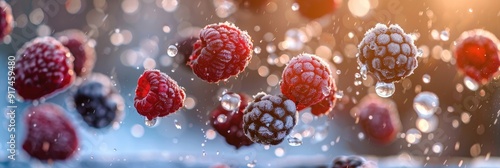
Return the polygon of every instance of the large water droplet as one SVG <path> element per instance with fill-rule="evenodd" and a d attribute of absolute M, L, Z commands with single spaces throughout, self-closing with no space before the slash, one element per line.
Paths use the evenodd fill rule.
<path fill-rule="evenodd" d="M 479 84 L 473 79 L 467 76 L 465 76 L 464 79 L 464 83 L 467 88 L 472 91 L 476 91 L 479 87 Z"/>
<path fill-rule="evenodd" d="M 391 96 L 393 95 L 395 91 L 395 87 L 394 83 L 377 82 L 375 88 L 375 90 L 378 96 L 386 98 Z"/>
<path fill-rule="evenodd" d="M 180 123 L 179 124 L 178 120 L 174 120 L 175 127 L 178 129 L 182 129 L 182 127 Z"/>
<path fill-rule="evenodd" d="M 153 120 L 149 120 L 146 116 L 145 121 L 145 125 L 149 127 L 153 127 L 156 126 L 157 122 L 158 119 L 156 118 L 151 119 Z"/>
<path fill-rule="evenodd" d="M 427 74 L 424 74 L 422 77 L 422 81 L 427 84 L 430 83 L 431 79 L 431 76 Z"/>
<path fill-rule="evenodd" d="M 173 57 L 177 55 L 178 51 L 177 47 L 173 45 L 170 45 L 167 50 L 167 54 L 171 57 Z"/>
<path fill-rule="evenodd" d="M 408 143 L 413 144 L 418 144 L 420 141 L 422 137 L 422 135 L 420 131 L 414 128 L 409 129 L 406 133 L 405 138 Z"/>
<path fill-rule="evenodd" d="M 217 116 L 217 122 L 220 123 L 225 123 L 227 119 L 227 116 L 225 114 L 221 114 Z"/>
<path fill-rule="evenodd" d="M 288 144 L 291 146 L 298 146 L 302 145 L 302 140 L 300 138 L 296 137 L 291 137 L 289 138 L 288 139 Z"/>
<path fill-rule="evenodd" d="M 439 106 L 439 99 L 435 93 L 429 92 L 425 91 L 427 92 L 422 92 L 417 95 L 414 99 L 413 103 L 413 107 L 419 116 L 420 117 L 424 118 L 428 118 L 432 116 L 437 110 Z"/>
<path fill-rule="evenodd" d="M 241 101 L 241 97 L 236 93 L 235 93 L 227 92 L 229 93 L 224 93 L 220 99 L 221 103 L 221 105 L 225 110 L 230 111 L 234 111 L 238 109 L 240 105 Z"/>

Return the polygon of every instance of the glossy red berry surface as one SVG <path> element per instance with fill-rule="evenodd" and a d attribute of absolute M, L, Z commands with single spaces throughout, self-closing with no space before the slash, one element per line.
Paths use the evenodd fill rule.
<path fill-rule="evenodd" d="M 69 87 L 73 82 L 75 77 L 73 69 L 73 57 L 69 50 L 58 41 L 51 37 L 38 37 L 31 41 L 26 43 L 18 52 L 15 69 L 14 68 L 15 76 L 15 82 L 14 87 L 19 95 L 26 100 L 34 100 L 53 95 Z"/>
<path fill-rule="evenodd" d="M 65 115 L 65 111 L 60 106 L 49 103 L 27 108 L 26 111 L 25 121 L 27 129 L 27 134 L 22 147 L 30 156 L 44 161 L 53 160 L 64 160 L 69 158 L 76 152 L 79 145 L 79 141 L 75 129 L 68 118 Z"/>
<path fill-rule="evenodd" d="M 328 115 L 332 110 L 335 106 L 336 102 L 336 98 L 337 99 L 335 95 L 337 90 L 335 82 L 333 82 L 331 88 L 332 88 L 330 94 L 321 101 L 311 106 L 311 113 L 314 115 L 319 116 L 324 115 Z"/>
<path fill-rule="evenodd" d="M 280 84 L 280 88 L 282 93 L 297 104 L 297 109 L 300 110 L 320 102 L 331 93 L 334 80 L 331 75 L 331 71 L 327 63 L 323 61 L 320 57 L 310 54 L 305 54 L 305 53 L 297 56 L 290 60 L 290 61 L 284 69 L 282 75 L 282 80 Z"/>
<path fill-rule="evenodd" d="M 136 95 L 134 101 L 134 105 L 137 110 L 139 114 L 145 116 L 149 120 L 153 120 L 154 118 L 167 116 L 168 114 L 176 112 L 179 109 L 184 106 L 185 93 L 183 89 L 174 80 L 164 73 L 163 73 L 158 70 L 145 70 L 143 74 L 139 78 L 137 87 L 135 91 Z"/>
<path fill-rule="evenodd" d="M 73 67 L 74 71 L 77 76 L 83 76 L 89 74 L 93 69 L 96 58 L 95 53 L 94 44 L 91 44 L 90 39 L 80 30 L 73 29 L 71 30 L 67 30 L 56 34 L 57 39 L 71 52 L 74 57 Z"/>
<path fill-rule="evenodd" d="M 387 83 L 397 82 L 411 75 L 418 65 L 417 56 L 417 49 L 411 36 L 405 33 L 401 27 L 397 25 L 391 25 L 388 27 L 383 24 L 377 24 L 374 28 L 367 30 L 363 39 L 358 46 L 358 53 L 356 56 L 358 59 L 358 65 L 361 67 L 366 67 L 366 70 L 371 73 L 380 81 Z"/>
<path fill-rule="evenodd" d="M 233 76 L 236 76 L 243 71 L 248 64 L 252 56 L 253 50 L 253 44 L 251 38 L 246 31 L 241 30 L 233 24 L 226 22 L 222 23 L 206 25 L 201 31 L 199 39 L 194 45 L 194 50 L 188 63 L 192 67 L 193 73 L 203 80 L 210 83 L 215 83 L 222 80 L 226 80 Z"/>
<path fill-rule="evenodd" d="M 11 7 L 8 3 L 2 0 L 1 2 L 0 0 L 0 40 L 4 39 L 3 38 L 11 33 L 13 28 L 13 17 Z"/>
<path fill-rule="evenodd" d="M 298 10 L 302 16 L 306 17 L 310 19 L 316 19 L 326 15 L 330 13 L 332 13 L 339 8 L 342 2 L 342 0 L 296 0 L 296 2 L 299 6 Z"/>
<path fill-rule="evenodd" d="M 244 111 L 250 100 L 250 99 L 247 95 L 243 93 L 239 93 L 240 99 L 241 97 L 241 102 L 239 107 L 237 111 L 229 111 L 224 109 L 220 104 L 217 108 L 212 111 L 210 120 L 213 127 L 218 133 L 224 137 L 227 143 L 233 146 L 237 149 L 243 146 L 248 146 L 254 144 L 249 138 L 245 136 L 243 129 L 243 115 Z"/>
<path fill-rule="evenodd" d="M 388 144 L 394 141 L 398 132 L 400 132 L 401 128 L 401 124 L 398 113 L 396 105 L 392 100 L 386 99 L 381 98 L 373 94 L 371 94 L 364 97 L 361 101 L 356 107 L 356 116 L 359 117 L 359 123 L 365 135 L 375 142 L 381 144 Z"/>
<path fill-rule="evenodd" d="M 500 66 L 500 52 L 498 46 L 500 43 L 495 35 L 485 30 L 478 29 L 467 31 L 462 33 L 460 37 L 456 41 L 456 45 L 453 52 L 456 59 L 456 64 L 459 70 L 469 77 L 473 79 L 477 82 L 483 84 L 487 83 L 488 81 L 498 73 L 498 69 Z"/>

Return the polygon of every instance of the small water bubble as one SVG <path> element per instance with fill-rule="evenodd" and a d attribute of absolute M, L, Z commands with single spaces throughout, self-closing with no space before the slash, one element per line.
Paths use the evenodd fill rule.
<path fill-rule="evenodd" d="M 298 11 L 300 7 L 301 6 L 297 3 L 293 3 L 291 7 L 292 11 Z"/>
<path fill-rule="evenodd" d="M 361 78 L 361 77 L 360 73 L 355 73 L 355 78 Z"/>
<path fill-rule="evenodd" d="M 467 76 L 465 76 L 464 79 L 464 83 L 467 88 L 472 91 L 476 91 L 479 87 L 479 84 L 473 79 Z"/>
<path fill-rule="evenodd" d="M 418 144 L 420 141 L 422 137 L 422 135 L 420 131 L 414 128 L 409 129 L 406 133 L 405 138 L 408 143 L 413 144 Z"/>
<path fill-rule="evenodd" d="M 442 30 L 444 31 L 441 31 L 440 35 L 440 39 L 443 41 L 448 41 L 449 39 L 449 32 L 446 30 Z"/>
<path fill-rule="evenodd" d="M 432 147 L 432 151 L 437 154 L 441 153 L 443 149 L 443 144 L 439 142 L 435 143 Z"/>
<path fill-rule="evenodd" d="M 217 122 L 220 123 L 225 123 L 227 119 L 227 116 L 225 114 L 221 114 L 217 116 Z"/>
<path fill-rule="evenodd" d="M 149 127 L 153 127 L 156 126 L 157 122 L 158 119 L 156 118 L 154 118 L 150 120 L 146 117 L 145 120 L 145 125 Z"/>
<path fill-rule="evenodd" d="M 363 66 L 361 66 L 360 70 L 360 74 L 363 80 L 366 80 L 367 78 L 367 68 L 364 64 Z"/>
<path fill-rule="evenodd" d="M 246 165 L 248 166 L 246 167 L 250 168 L 254 168 L 256 165 L 256 161 L 254 160 Z"/>
<path fill-rule="evenodd" d="M 178 51 L 177 47 L 174 45 L 170 45 L 167 50 L 167 54 L 171 57 L 173 57 L 177 55 Z"/>
<path fill-rule="evenodd" d="M 323 141 L 328 135 L 328 126 L 318 126 L 316 129 L 316 131 L 312 139 L 312 142 L 315 143 Z"/>
<path fill-rule="evenodd" d="M 427 84 L 430 83 L 431 79 L 431 76 L 427 74 L 424 74 L 422 77 L 422 81 Z"/>
<path fill-rule="evenodd" d="M 180 123 L 179 124 L 178 120 L 174 120 L 175 127 L 178 129 L 182 129 L 182 127 Z"/>
<path fill-rule="evenodd" d="M 255 54 L 260 54 L 261 52 L 261 48 L 258 46 L 257 45 L 254 49 Z"/>
<path fill-rule="evenodd" d="M 391 96 L 393 95 L 395 91 L 395 87 L 394 83 L 377 82 L 375 88 L 375 90 L 378 96 L 386 98 Z"/>
<path fill-rule="evenodd" d="M 365 136 L 364 133 L 360 132 L 358 134 L 358 139 L 360 140 L 364 140 Z"/>
<path fill-rule="evenodd" d="M 270 43 L 266 46 L 266 51 L 269 53 L 274 53 L 276 50 L 276 46 L 274 44 Z"/>
<path fill-rule="evenodd" d="M 414 109 L 420 117 L 424 118 L 428 118 L 434 115 L 434 114 L 437 110 L 439 106 L 439 99 L 435 93 L 425 91 L 420 93 L 416 96 L 415 97 L 413 103 L 413 107 Z"/>
<path fill-rule="evenodd" d="M 422 57 L 424 52 L 423 51 L 422 49 L 418 49 L 416 55 L 416 57 Z"/>
<path fill-rule="evenodd" d="M 301 146 L 302 144 L 302 140 L 297 137 L 292 137 L 288 138 L 288 144 L 291 146 Z"/>
<path fill-rule="evenodd" d="M 241 97 L 236 93 L 229 92 L 227 93 L 223 93 L 222 97 L 220 99 L 221 105 L 225 110 L 230 111 L 234 111 L 238 109 L 241 103 Z"/>
<path fill-rule="evenodd" d="M 90 159 L 93 160 L 94 158 L 94 156 L 90 156 Z"/>
<path fill-rule="evenodd" d="M 342 90 L 337 90 L 339 91 L 335 92 L 335 98 L 339 99 L 343 98 L 344 94 Z"/>

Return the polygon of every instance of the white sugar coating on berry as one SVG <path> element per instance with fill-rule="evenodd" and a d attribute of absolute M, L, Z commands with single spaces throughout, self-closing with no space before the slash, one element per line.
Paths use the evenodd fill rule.
<path fill-rule="evenodd" d="M 265 113 L 265 115 L 264 113 L 260 119 L 260 122 L 264 124 L 268 124 L 272 122 L 274 118 L 273 116 L 268 113 Z"/>
<path fill-rule="evenodd" d="M 275 114 L 280 118 L 284 116 L 285 114 L 285 110 L 283 108 L 279 107 L 277 107 L 276 109 L 275 107 L 274 114 Z"/>
<path fill-rule="evenodd" d="M 309 62 L 307 62 L 303 64 L 304 67 L 302 68 L 309 71 L 313 71 L 315 67 Z"/>
<path fill-rule="evenodd" d="M 402 38 L 401 34 L 393 33 L 390 35 L 392 41 L 398 43 L 403 43 L 403 36 Z"/>
<path fill-rule="evenodd" d="M 282 98 L 277 96 L 271 96 L 270 95 L 269 100 L 275 104 L 281 104 L 282 100 Z"/>
<path fill-rule="evenodd" d="M 270 137 L 274 134 L 266 127 L 261 126 L 260 128 L 259 126 L 259 131 L 258 129 L 259 134 L 265 137 Z"/>
<path fill-rule="evenodd" d="M 273 109 L 273 105 L 271 101 L 267 100 L 262 100 L 259 102 L 255 103 L 255 105 L 257 105 L 260 110 L 268 112 L 272 110 Z"/>
<path fill-rule="evenodd" d="M 391 44 L 387 45 L 387 49 L 391 55 L 395 55 L 400 53 L 401 52 L 400 47 L 398 44 L 394 43 L 389 43 Z"/>
<path fill-rule="evenodd" d="M 398 25 L 397 24 L 393 24 L 389 26 L 389 31 L 392 33 L 404 34 L 404 32 L 402 28 Z"/>
<path fill-rule="evenodd" d="M 404 55 L 410 55 L 411 51 L 411 48 L 408 44 L 404 43 L 406 44 L 401 44 L 401 50 Z"/>
<path fill-rule="evenodd" d="M 283 105 L 286 109 L 286 111 L 296 111 L 296 107 L 295 103 L 291 100 L 285 100 L 283 104 Z"/>
<path fill-rule="evenodd" d="M 308 83 L 312 83 L 314 79 L 315 75 L 315 73 L 313 72 L 304 72 L 306 73 L 302 73 L 301 76 L 301 80 Z"/>
<path fill-rule="evenodd" d="M 276 120 L 273 124 L 274 129 L 278 130 L 282 130 L 284 127 L 284 123 L 280 120 Z"/>
<path fill-rule="evenodd" d="M 376 34 L 372 32 L 367 32 L 369 33 L 366 33 L 364 38 L 363 40 L 365 44 L 370 44 L 375 41 L 375 40 L 377 37 L 377 35 Z"/>
<path fill-rule="evenodd" d="M 378 36 L 377 37 L 377 44 L 382 45 L 387 45 L 391 40 L 390 36 L 386 34 L 382 34 Z"/>
<path fill-rule="evenodd" d="M 287 132 L 285 131 L 281 131 L 277 133 L 277 139 L 284 139 L 287 134 Z"/>
<path fill-rule="evenodd" d="M 287 116 L 285 120 L 285 127 L 288 129 L 293 127 L 295 123 L 293 122 L 293 118 L 291 116 Z"/>
<path fill-rule="evenodd" d="M 367 31 L 367 35 L 370 32 L 372 32 L 376 34 L 385 34 L 388 28 L 387 27 L 385 24 L 381 24 L 379 23 L 375 25 L 375 27 Z M 366 34 L 365 35 L 366 37 Z"/>

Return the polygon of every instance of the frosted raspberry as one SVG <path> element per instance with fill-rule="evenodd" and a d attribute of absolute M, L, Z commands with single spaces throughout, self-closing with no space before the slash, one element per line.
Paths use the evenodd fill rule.
<path fill-rule="evenodd" d="M 4 39 L 3 38 L 11 33 L 13 26 L 13 18 L 12 14 L 11 7 L 8 3 L 3 0 L 1 0 L 0 3 L 0 40 Z"/>
<path fill-rule="evenodd" d="M 166 116 L 171 113 L 174 113 L 184 105 L 185 93 L 183 89 L 172 79 L 167 75 L 163 73 L 158 70 L 147 70 L 138 78 L 138 85 L 135 92 L 136 95 L 134 101 L 134 105 L 137 110 L 139 114 L 145 116 L 149 120 L 153 120 L 154 118 Z"/>
<path fill-rule="evenodd" d="M 499 40 L 495 36 L 495 35 L 485 30 L 479 29 L 463 32 L 460 37 L 456 40 L 457 44 L 454 49 L 454 55 L 456 59 L 456 64 L 459 70 L 469 77 L 473 79 L 477 82 L 481 84 L 485 84 L 493 77 L 497 75 L 500 64 L 500 61 L 498 45 L 500 45 Z"/>
<path fill-rule="evenodd" d="M 194 73 L 200 78 L 205 81 L 212 83 L 218 82 L 222 80 L 226 80 L 232 76 L 236 76 L 243 71 L 248 64 L 251 58 L 253 49 L 253 44 L 250 37 L 246 31 L 242 31 L 231 23 L 225 22 L 226 23 L 210 24 L 203 28 L 200 33 L 200 38 L 194 45 L 194 50 L 188 63 L 192 68 Z"/>
<path fill-rule="evenodd" d="M 294 101 L 297 105 L 297 109 L 300 110 L 320 102 L 321 101 L 330 94 L 334 82 L 331 76 L 331 71 L 327 63 L 322 60 L 321 58 L 311 54 L 305 54 L 305 53 L 297 56 L 292 59 L 283 70 L 282 79 L 280 83 L 281 92 L 287 97 Z"/>
<path fill-rule="evenodd" d="M 397 82 L 407 77 L 413 73 L 414 69 L 418 66 L 417 58 L 417 49 L 411 36 L 405 33 L 399 25 L 391 25 L 388 27 L 383 24 L 377 24 L 376 26 L 365 33 L 365 36 L 358 46 L 358 52 L 357 56 L 359 66 L 365 66 L 368 72 L 372 73 L 378 80 L 386 83 Z"/>
<path fill-rule="evenodd" d="M 65 47 L 57 40 L 51 37 L 40 37 L 26 43 L 18 52 L 17 57 L 16 66 L 14 71 L 16 75 L 14 87 L 19 95 L 26 100 L 33 100 L 53 95 L 69 87 L 74 80 L 73 62 L 73 57 L 66 47 Z"/>
<path fill-rule="evenodd" d="M 336 10 L 341 6 L 342 0 L 296 0 L 296 2 L 299 6 L 298 10 L 302 16 L 306 17 L 310 19 L 316 19 L 326 15 L 330 13 L 332 13 Z"/>
<path fill-rule="evenodd" d="M 243 93 L 239 93 L 240 99 L 241 97 L 241 102 L 238 111 L 227 111 L 220 105 L 214 110 L 212 111 L 210 120 L 212 125 L 217 132 L 224 137 L 227 143 L 233 146 L 237 149 L 243 146 L 248 146 L 254 144 L 249 138 L 245 136 L 243 129 L 243 115 L 244 111 L 248 104 L 250 99 L 247 95 Z"/>
<path fill-rule="evenodd" d="M 395 140 L 397 134 L 401 129 L 401 125 L 396 105 L 394 102 L 389 99 L 385 99 L 373 94 L 365 96 L 357 106 L 355 110 L 356 114 L 359 118 L 359 123 L 366 135 L 371 139 L 378 143 L 383 144 L 388 144 Z"/>
<path fill-rule="evenodd" d="M 89 39 L 82 31 L 74 29 L 70 29 L 72 30 L 67 30 L 56 34 L 55 37 L 71 52 L 74 57 L 73 68 L 77 76 L 84 76 L 88 74 L 92 71 L 96 59 L 94 46 L 90 43 Z"/>
<path fill-rule="evenodd" d="M 30 107 L 24 112 L 27 113 L 25 120 L 27 130 L 27 134 L 22 147 L 30 156 L 44 161 L 51 160 L 63 160 L 67 159 L 77 152 L 79 144 L 78 138 L 75 130 L 69 119 L 64 115 L 64 111 L 60 106 L 50 103 L 46 103 L 34 107 Z"/>
<path fill-rule="evenodd" d="M 332 82 L 331 90 L 330 94 L 321 101 L 318 103 L 311 106 L 311 113 L 314 115 L 319 116 L 324 115 L 328 115 L 330 111 L 334 108 L 336 103 L 336 99 L 335 95 L 337 90 L 335 83 L 336 82 Z"/>
<path fill-rule="evenodd" d="M 290 132 L 296 124 L 298 112 L 297 114 L 295 103 L 289 99 L 281 95 L 278 96 L 270 95 L 261 92 L 254 96 L 254 101 L 249 104 L 245 110 L 243 118 L 243 127 L 246 136 L 254 142 L 269 145 L 276 145 L 282 142 L 284 139 Z"/>

